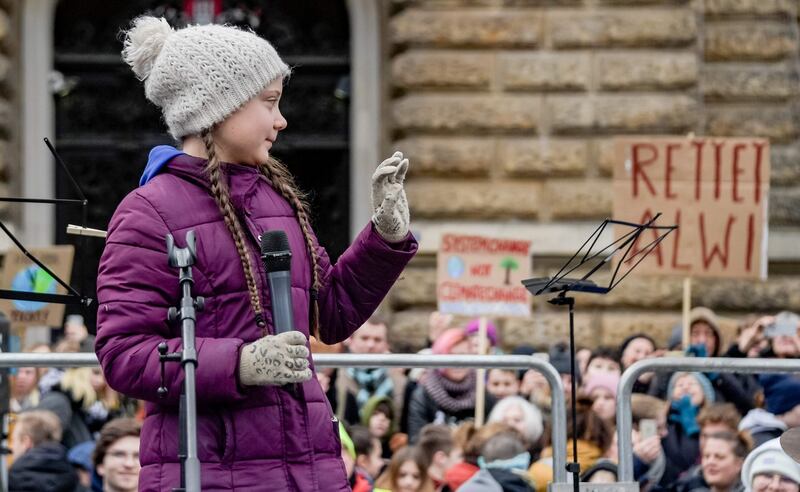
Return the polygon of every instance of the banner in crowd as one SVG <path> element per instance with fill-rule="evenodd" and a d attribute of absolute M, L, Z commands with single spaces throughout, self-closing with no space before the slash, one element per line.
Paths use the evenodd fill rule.
<path fill-rule="evenodd" d="M 615 138 L 614 191 L 613 218 L 619 220 L 640 223 L 648 222 L 658 212 L 662 213 L 657 225 L 679 225 L 678 229 L 670 234 L 637 269 L 643 273 L 680 275 L 686 277 L 767 278 L 768 199 L 770 174 L 770 148 L 767 140 L 755 138 L 702 138 L 642 136 Z M 638 240 L 631 253 L 637 252 L 656 238 L 656 232 L 646 231 Z M 614 234 L 619 237 L 631 229 L 617 226 Z"/>
<path fill-rule="evenodd" d="M 52 277 L 17 249 L 11 249 L 6 252 L 0 279 L 0 288 L 8 290 L 55 294 L 66 294 L 66 290 Z M 10 320 L 12 329 L 18 329 L 30 326 L 60 326 L 64 315 L 65 305 L 30 301 L 0 299 L 0 309 Z M 61 245 L 51 247 L 30 249 L 30 253 L 34 256 L 65 282 L 69 283 L 71 274 L 74 255 L 74 247 L 70 245 Z"/>
<path fill-rule="evenodd" d="M 529 277 L 532 269 L 530 251 L 531 241 L 452 234 L 443 234 L 438 254 L 437 283 L 438 308 L 440 312 L 470 316 L 507 316 L 526 317 L 531 315 L 529 294 L 520 281 Z"/>

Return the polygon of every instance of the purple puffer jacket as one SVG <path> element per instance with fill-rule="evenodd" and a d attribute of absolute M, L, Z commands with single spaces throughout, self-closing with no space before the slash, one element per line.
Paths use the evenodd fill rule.
<path fill-rule="evenodd" d="M 98 276 L 98 329 L 95 349 L 110 386 L 127 395 L 147 401 L 147 415 L 142 430 L 140 491 L 167 491 L 179 485 L 177 404 L 184 375 L 177 364 L 167 364 L 166 382 L 169 392 L 165 400 L 157 397 L 161 371 L 156 346 L 165 339 L 172 353 L 180 348 L 180 327 L 166 322 L 167 309 L 179 303 L 178 271 L 168 266 L 165 235 L 172 232 L 178 246 L 185 246 L 185 233 L 193 228 L 197 236 L 197 260 L 193 270 L 195 295 L 205 296 L 205 309 L 197 315 L 197 346 L 198 452 L 202 465 L 202 491 L 349 491 L 341 456 L 338 424 L 316 377 L 302 385 L 296 396 L 279 386 L 241 387 L 237 380 L 240 347 L 260 337 L 250 304 L 242 267 L 233 241 L 216 206 L 203 172 L 204 160 L 184 155 L 174 158 L 164 172 L 125 197 L 112 218 Z M 318 247 L 324 274 L 319 295 L 321 336 L 324 343 L 340 342 L 354 332 L 375 310 L 418 247 L 412 237 L 399 244 L 386 243 L 369 224 L 334 266 L 323 249 Z M 300 227 L 290 206 L 253 167 L 229 165 L 228 178 L 231 200 L 244 222 L 252 264 L 258 268 L 257 278 L 267 321 L 272 332 L 269 293 L 257 247 L 257 236 L 265 230 L 286 230 L 292 251 L 292 297 L 296 327 L 308 336 L 310 264 Z"/>

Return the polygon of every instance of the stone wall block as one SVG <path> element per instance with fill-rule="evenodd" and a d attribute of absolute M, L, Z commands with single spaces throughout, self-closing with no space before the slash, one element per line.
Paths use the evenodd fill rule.
<path fill-rule="evenodd" d="M 586 180 L 554 179 L 546 181 L 544 194 L 546 198 L 541 202 L 546 209 L 549 216 L 553 219 L 603 219 L 611 217 L 613 196 L 611 181 L 602 179 Z"/>
<path fill-rule="evenodd" d="M 516 132 L 529 133 L 539 126 L 541 106 L 541 98 L 537 96 L 512 96 L 506 95 L 489 97 L 485 95 L 425 95 L 409 95 L 395 101 L 393 107 L 395 126 L 399 129 L 409 131 L 436 132 Z"/>
<path fill-rule="evenodd" d="M 685 88 L 696 84 L 698 79 L 698 58 L 693 52 L 657 52 L 615 52 L 599 54 L 596 62 L 599 84 L 602 89 L 611 90 L 644 89 L 672 89 Z"/>
<path fill-rule="evenodd" d="M 437 51 L 433 52 L 417 51 L 410 51 L 397 56 L 392 63 L 392 77 L 391 81 L 395 86 L 406 89 L 427 88 L 468 88 L 477 90 L 488 88 L 491 81 L 494 69 L 494 56 L 490 54 L 455 51 Z"/>
<path fill-rule="evenodd" d="M 493 139 L 477 137 L 472 138 L 454 137 L 414 137 L 395 142 L 392 148 L 403 152 L 410 161 L 409 174 L 413 176 L 419 175 L 440 176 L 485 176 L 491 167 L 496 164 L 497 160 L 495 143 Z"/>
<path fill-rule="evenodd" d="M 694 42 L 697 33 L 696 16 L 690 8 L 671 8 L 644 8 L 588 10 L 578 9 L 553 9 L 546 12 L 547 35 L 556 48 L 592 47 L 604 47 L 679 46 Z"/>
<path fill-rule="evenodd" d="M 782 59 L 797 53 L 798 48 L 797 29 L 788 22 L 749 21 L 751 22 L 710 23 L 706 25 L 705 36 L 705 58 L 709 61 L 753 61 L 762 60 L 766 61 Z"/>
<path fill-rule="evenodd" d="M 503 161 L 503 172 L 509 176 L 522 177 L 571 176 L 582 175 L 586 171 L 588 156 L 587 151 L 588 146 L 586 141 L 580 140 L 530 138 L 532 139 L 507 139 L 502 141 L 500 154 L 504 156 Z"/>
<path fill-rule="evenodd" d="M 490 183 L 448 180 L 438 181 L 409 181 L 406 186 L 407 195 L 411 208 L 412 216 L 420 218 L 430 218 L 437 219 L 458 217 L 487 219 L 492 218 L 536 218 L 539 212 L 541 189 L 541 184 L 533 181 L 507 181 Z"/>
<path fill-rule="evenodd" d="M 588 88 L 591 77 L 591 59 L 589 53 L 561 53 L 523 52 L 521 53 L 507 53 L 500 56 L 500 78 L 506 90 L 564 91 L 571 90 L 584 90 Z"/>
<path fill-rule="evenodd" d="M 401 12 L 390 20 L 390 38 L 393 42 L 415 46 L 464 47 L 533 47 L 540 44 L 542 15 L 538 11 L 525 9 L 512 9 L 436 10 L 411 7 Z"/>

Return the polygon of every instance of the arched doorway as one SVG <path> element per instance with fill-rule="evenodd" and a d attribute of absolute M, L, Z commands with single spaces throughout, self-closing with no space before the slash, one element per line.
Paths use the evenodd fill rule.
<path fill-rule="evenodd" d="M 54 67 L 63 77 L 63 84 L 55 96 L 56 146 L 90 202 L 88 221 L 90 227 L 105 228 L 118 202 L 135 187 L 151 146 L 172 142 L 165 132 L 158 109 L 144 99 L 143 88 L 120 58 L 119 32 L 137 15 L 147 12 L 165 16 L 176 26 L 187 23 L 182 1 L 107 2 L 98 0 L 61 0 L 57 6 L 54 27 Z M 294 71 L 281 106 L 289 124 L 275 148 L 275 154 L 289 166 L 302 188 L 310 193 L 316 231 L 334 259 L 348 245 L 350 233 L 349 82 L 350 68 L 350 31 L 347 7 L 344 2 L 301 0 L 286 2 L 275 1 L 224 1 L 222 16 L 227 22 L 248 26 L 272 42 Z M 66 223 L 80 223 L 81 210 L 64 208 L 56 213 L 56 242 L 77 244 L 79 250 L 72 282 L 86 292 L 94 293 L 97 265 L 104 244 L 98 240 L 77 239 L 65 234 Z M 56 169 L 56 195 L 63 198 L 77 197 L 66 176 Z M 85 313 L 93 327 L 95 313 Z"/>

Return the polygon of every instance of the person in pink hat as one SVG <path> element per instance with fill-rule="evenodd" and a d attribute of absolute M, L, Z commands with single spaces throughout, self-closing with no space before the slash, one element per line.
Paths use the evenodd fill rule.
<path fill-rule="evenodd" d="M 410 398 L 408 412 L 408 431 L 410 442 L 415 443 L 420 430 L 428 423 L 454 425 L 474 417 L 476 397 L 476 374 L 473 369 L 459 368 L 446 368 L 442 369 L 432 369 L 425 372 Z M 435 355 L 453 354 L 460 355 L 475 354 L 465 330 L 461 328 L 451 328 L 444 331 L 433 344 L 432 351 Z M 486 410 L 488 414 L 495 400 L 488 393 L 486 399 Z"/>

